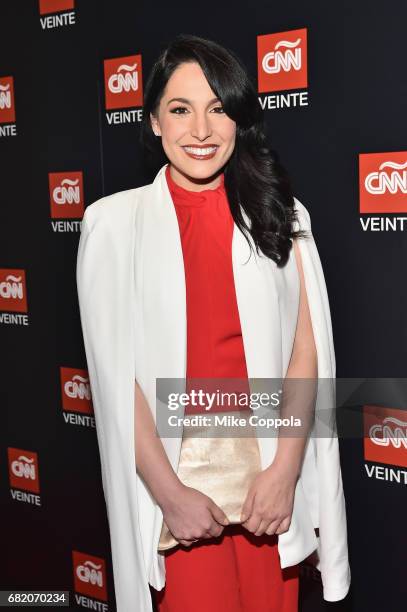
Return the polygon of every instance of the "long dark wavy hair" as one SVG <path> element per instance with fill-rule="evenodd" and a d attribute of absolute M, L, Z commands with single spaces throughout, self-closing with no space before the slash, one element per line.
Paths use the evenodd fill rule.
<path fill-rule="evenodd" d="M 161 166 L 169 161 L 161 144 L 161 139 L 153 133 L 149 114 L 156 116 L 165 87 L 174 70 L 182 63 L 195 62 L 199 64 L 212 90 L 221 101 L 224 111 L 236 124 L 235 148 L 224 168 L 224 182 L 232 217 L 252 248 L 246 232 L 250 233 L 258 254 L 259 250 L 282 268 L 288 260 L 293 238 L 307 236 L 303 230 L 293 231 L 293 223 L 297 220 L 292 190 L 288 174 L 280 162 L 278 154 L 267 144 L 263 121 L 263 116 L 256 92 L 241 61 L 232 51 L 212 41 L 194 35 L 180 34 L 174 38 L 162 52 L 153 67 L 146 84 L 144 95 L 143 117 L 140 138 L 149 162 Z M 241 211 L 241 206 L 250 220 L 250 228 L 246 223 Z"/>

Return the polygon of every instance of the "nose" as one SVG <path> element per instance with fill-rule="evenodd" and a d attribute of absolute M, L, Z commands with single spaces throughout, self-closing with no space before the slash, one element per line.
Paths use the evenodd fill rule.
<path fill-rule="evenodd" d="M 201 112 L 196 112 L 193 116 L 191 127 L 191 135 L 196 138 L 200 140 L 204 140 L 212 134 L 212 131 L 210 119 L 205 111 Z"/>

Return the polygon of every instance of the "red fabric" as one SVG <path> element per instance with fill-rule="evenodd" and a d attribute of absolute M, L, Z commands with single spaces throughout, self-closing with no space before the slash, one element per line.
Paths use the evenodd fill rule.
<path fill-rule="evenodd" d="M 230 211 L 222 173 L 220 185 L 214 189 L 206 189 L 198 192 L 188 190 L 175 183 L 171 176 L 168 165 L 166 169 L 167 182 L 173 201 L 179 225 L 185 270 L 187 321 L 187 393 L 194 387 L 192 378 L 214 379 L 202 381 L 199 387 L 208 392 L 214 392 L 218 388 L 224 392 L 228 391 L 245 392 L 249 395 L 246 364 L 234 280 L 231 253 L 234 221 Z M 244 406 L 229 405 L 215 406 L 211 411 L 245 409 Z M 188 405 L 185 409 L 186 414 L 204 412 L 206 408 Z M 223 380 L 220 387 L 216 378 L 239 379 L 237 380 Z"/>
<path fill-rule="evenodd" d="M 231 525 L 226 527 L 219 538 L 194 544 L 190 548 L 180 547 L 166 553 L 166 585 L 162 591 L 154 591 L 158 612 L 222 612 L 226 609 L 230 612 L 298 612 L 299 565 L 281 570 L 277 546 L 277 536 L 255 536 L 239 525 Z"/>
<path fill-rule="evenodd" d="M 247 377 L 245 357 L 235 290 L 231 254 L 233 219 L 229 208 L 222 174 L 219 188 L 193 192 L 176 185 L 171 177 L 168 166 L 166 170 L 167 181 L 178 218 L 185 266 L 187 313 L 187 378 L 219 377 L 238 378 L 244 382 Z M 276 536 L 255 536 L 240 525 L 228 525 L 219 538 L 199 541 L 188 548 L 180 546 L 165 553 L 166 585 L 160 593 L 152 589 L 159 612 L 223 612 L 226 605 L 230 612 L 298 612 L 299 565 L 281 570 Z M 187 406 L 185 412 L 199 412 Z M 244 385 L 246 392 L 250 393 L 248 386 Z M 240 383 L 234 387 L 242 388 Z"/>

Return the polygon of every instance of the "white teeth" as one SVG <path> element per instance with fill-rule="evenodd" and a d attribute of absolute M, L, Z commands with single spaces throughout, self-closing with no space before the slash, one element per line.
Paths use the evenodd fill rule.
<path fill-rule="evenodd" d="M 184 149 L 188 152 L 196 155 L 200 155 L 203 156 L 208 155 L 216 151 L 217 147 L 210 147 L 202 149 L 203 148 L 186 147 L 185 145 Z"/>

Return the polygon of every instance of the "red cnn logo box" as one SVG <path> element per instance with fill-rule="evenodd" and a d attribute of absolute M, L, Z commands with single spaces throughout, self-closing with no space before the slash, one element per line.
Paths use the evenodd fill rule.
<path fill-rule="evenodd" d="M 307 69 L 307 28 L 257 36 L 258 74 L 258 93 L 306 88 L 308 84 Z"/>
<path fill-rule="evenodd" d="M 83 174 L 80 170 L 79 172 L 49 173 L 50 212 L 52 218 L 82 218 L 84 211 L 83 178 Z"/>
<path fill-rule="evenodd" d="M 407 411 L 397 409 L 367 405 L 363 409 L 364 429 L 364 454 L 365 460 L 374 462 L 407 467 Z"/>
<path fill-rule="evenodd" d="M 133 107 L 139 107 L 143 105 L 142 65 L 142 56 L 140 54 L 124 57 L 104 60 L 105 105 L 107 110 L 113 109 Z"/>
<path fill-rule="evenodd" d="M 73 559 L 74 591 L 98 600 L 107 601 L 106 572 L 105 563 L 104 559 L 73 550 L 72 554 Z"/>
<path fill-rule="evenodd" d="M 9 447 L 8 450 L 9 472 L 9 479 L 11 487 L 37 493 L 39 493 L 38 457 L 36 452 L 35 452 Z"/>
<path fill-rule="evenodd" d="M 72 9 L 74 8 L 74 0 L 39 0 L 39 10 L 40 14 L 45 14 L 59 12 Z"/>
<path fill-rule="evenodd" d="M 26 285 L 25 270 L 21 269 L 0 269 L 0 311 L 11 312 L 27 312 L 27 298 Z"/>
<path fill-rule="evenodd" d="M 390 213 L 407 212 L 407 151 L 400 152 L 359 154 L 359 191 L 360 213 Z"/>
<path fill-rule="evenodd" d="M 15 109 L 14 86 L 14 81 L 12 76 L 7 76 L 5 77 L 0 77 L 0 123 L 12 123 L 16 121 Z"/>
<path fill-rule="evenodd" d="M 87 370 L 65 367 L 60 367 L 60 374 L 62 404 L 63 410 L 88 414 L 93 414 L 93 407 L 91 397 L 91 391 L 89 378 Z"/>

